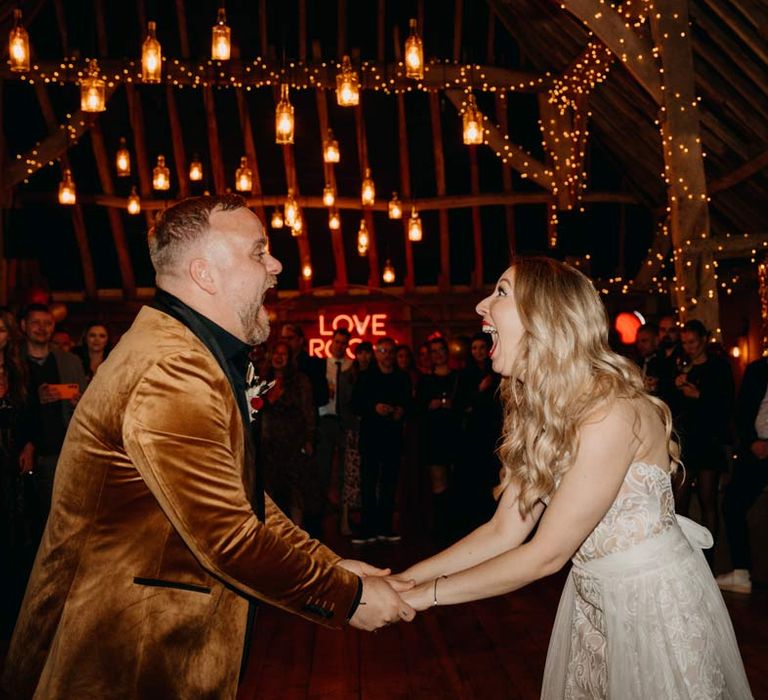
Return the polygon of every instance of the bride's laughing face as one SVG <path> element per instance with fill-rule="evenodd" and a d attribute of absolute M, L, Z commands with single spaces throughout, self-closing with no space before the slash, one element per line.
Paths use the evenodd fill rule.
<path fill-rule="evenodd" d="M 514 268 L 509 267 L 499 280 L 492 294 L 484 299 L 477 305 L 476 310 L 483 320 L 483 331 L 490 334 L 493 339 L 493 345 L 489 353 L 492 363 L 493 370 L 506 377 L 511 376 L 514 363 L 519 354 L 524 330 L 517 305 L 514 296 Z"/>

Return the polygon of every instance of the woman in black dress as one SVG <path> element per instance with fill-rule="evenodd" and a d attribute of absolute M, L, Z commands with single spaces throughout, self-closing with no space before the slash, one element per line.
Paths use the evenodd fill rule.
<path fill-rule="evenodd" d="M 692 488 L 695 484 L 702 512 L 702 522 L 713 534 L 718 532 L 718 511 L 717 500 L 720 475 L 728 470 L 727 450 L 730 442 L 730 417 L 733 405 L 734 385 L 730 364 L 725 358 L 713 353 L 708 346 L 708 331 L 699 320 L 691 320 L 684 325 L 681 333 L 682 345 L 685 354 L 674 382 L 678 392 L 678 413 L 675 422 L 682 446 L 681 460 L 684 466 L 685 478 L 677 483 L 675 491 L 676 511 L 687 516 Z"/>

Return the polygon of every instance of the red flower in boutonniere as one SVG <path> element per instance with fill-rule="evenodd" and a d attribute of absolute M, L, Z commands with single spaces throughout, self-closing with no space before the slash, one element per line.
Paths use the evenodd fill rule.
<path fill-rule="evenodd" d="M 246 377 L 246 400 L 249 407 L 250 417 L 251 421 L 255 420 L 257 414 L 264 406 L 264 399 L 261 397 L 268 392 L 274 385 L 274 380 L 269 382 L 260 379 L 255 373 L 253 369 L 253 365 L 249 365 L 248 371 Z"/>

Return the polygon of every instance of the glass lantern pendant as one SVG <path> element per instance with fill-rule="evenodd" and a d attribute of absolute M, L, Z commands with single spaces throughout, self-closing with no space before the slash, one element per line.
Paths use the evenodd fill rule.
<path fill-rule="evenodd" d="M 211 56 L 212 60 L 225 61 L 230 60 L 231 50 L 231 31 L 226 22 L 226 17 L 225 8 L 221 7 L 218 11 L 217 22 L 212 29 L 212 33 Z"/>
<path fill-rule="evenodd" d="M 156 24 L 153 20 L 148 23 L 148 33 L 142 47 L 142 81 L 146 83 L 160 83 L 162 75 L 162 54 L 160 42 L 156 38 Z"/>
<path fill-rule="evenodd" d="M 338 106 L 355 106 L 359 104 L 359 78 L 356 72 L 351 68 L 350 56 L 344 56 L 342 62 L 342 66 L 336 78 L 337 86 L 336 93 Z"/>

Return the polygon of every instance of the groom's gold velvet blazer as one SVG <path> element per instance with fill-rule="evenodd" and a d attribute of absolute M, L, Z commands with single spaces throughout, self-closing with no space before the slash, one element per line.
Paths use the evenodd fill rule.
<path fill-rule="evenodd" d="M 157 310 L 145 307 L 93 380 L 76 409 L 57 468 L 53 506 L 6 661 L 3 685 L 12 698 L 234 698 L 243 649 L 249 595 L 330 627 L 342 626 L 359 589 L 357 576 L 335 566 L 338 556 L 294 526 L 267 497 L 266 523 L 256 519 L 243 480 L 244 425 L 226 375 L 204 345 L 180 322 Z"/>

